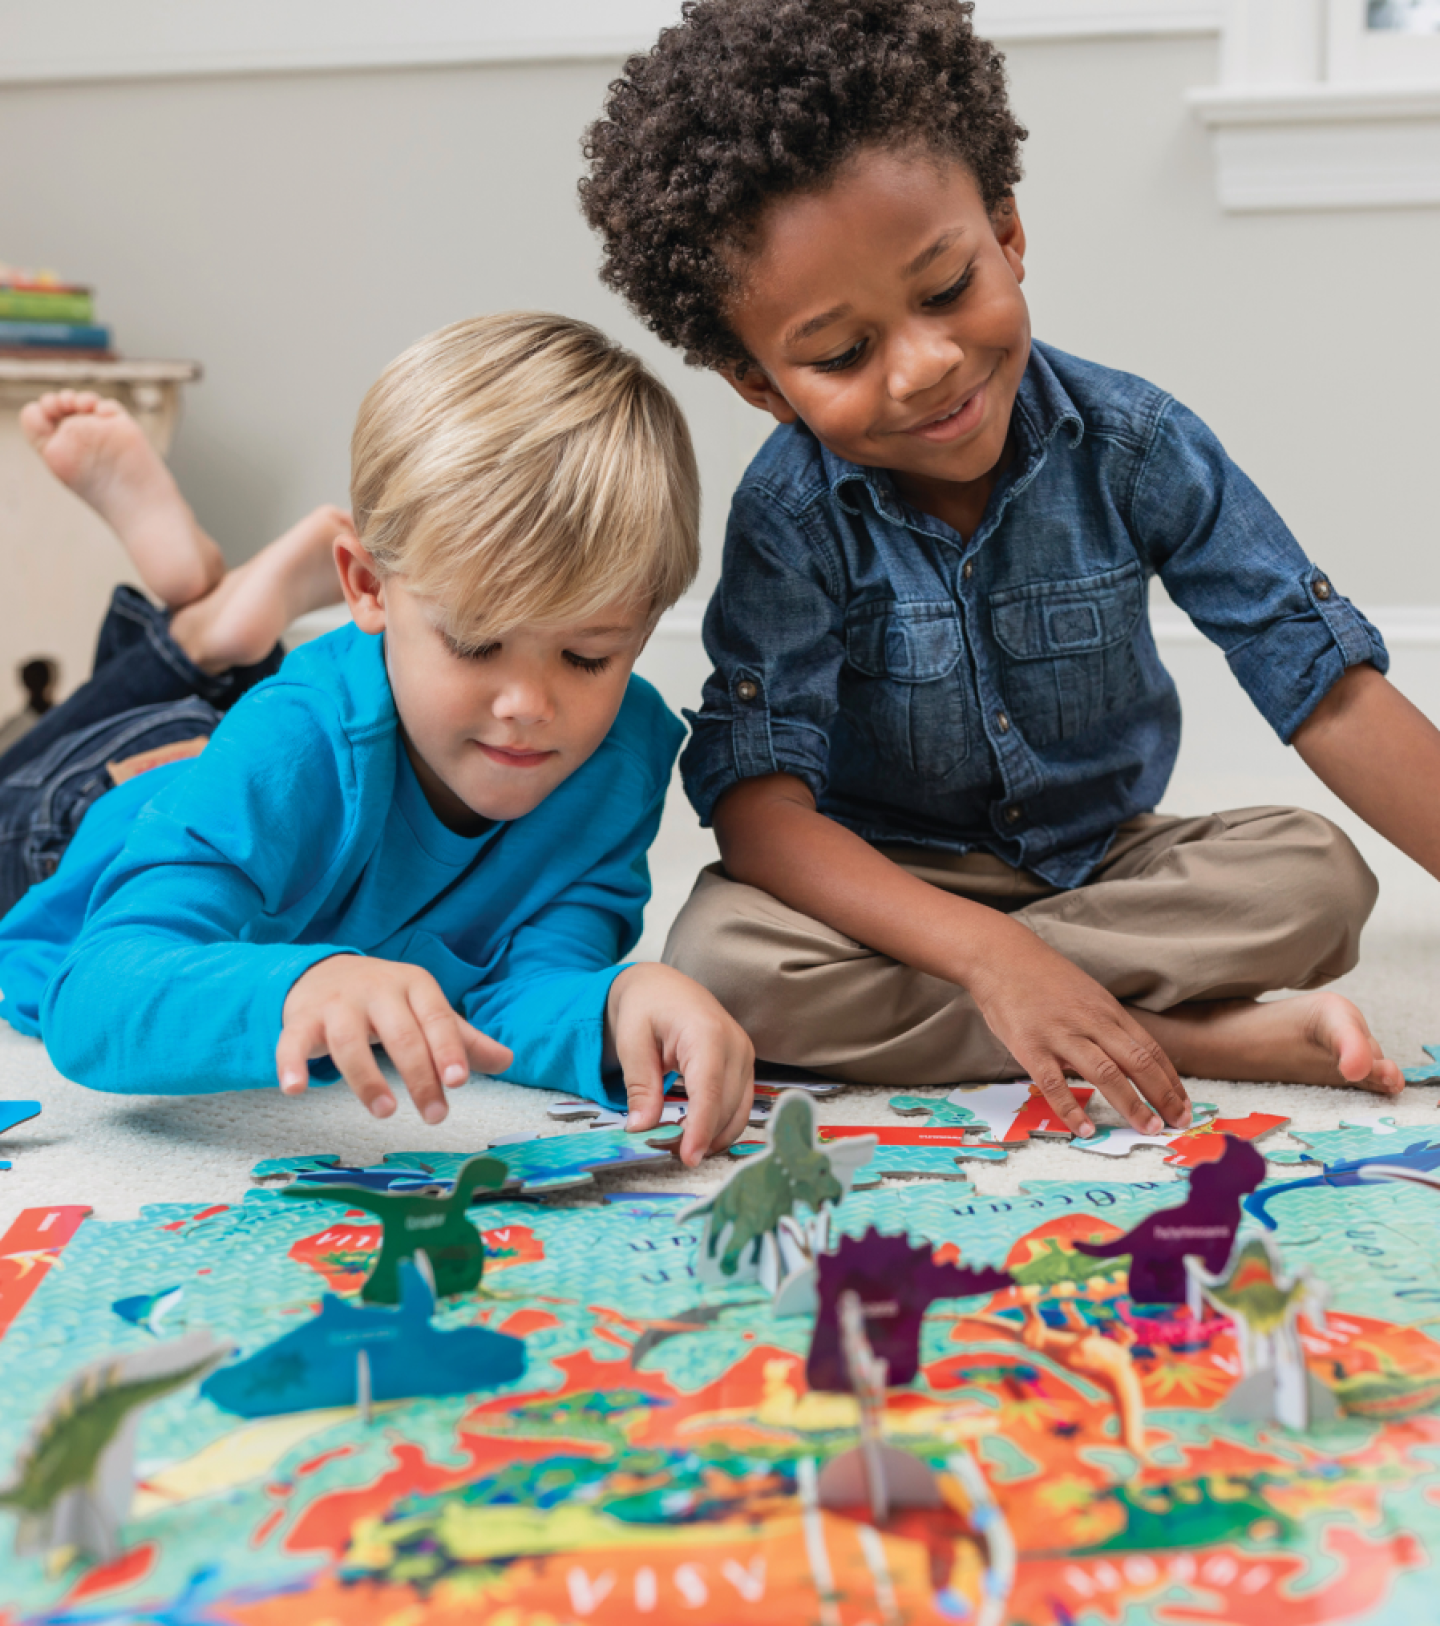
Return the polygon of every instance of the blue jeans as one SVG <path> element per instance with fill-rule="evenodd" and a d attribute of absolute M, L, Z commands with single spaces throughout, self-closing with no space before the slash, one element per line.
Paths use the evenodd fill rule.
<path fill-rule="evenodd" d="M 0 760 L 0 915 L 9 910 L 30 887 L 53 874 L 88 808 L 112 785 L 106 763 L 213 731 L 223 713 L 253 686 L 279 669 L 283 653 L 278 644 L 262 662 L 211 676 L 195 665 L 169 634 L 169 616 L 129 586 L 117 586 L 99 634 L 91 678 L 70 697 L 47 713 Z"/>

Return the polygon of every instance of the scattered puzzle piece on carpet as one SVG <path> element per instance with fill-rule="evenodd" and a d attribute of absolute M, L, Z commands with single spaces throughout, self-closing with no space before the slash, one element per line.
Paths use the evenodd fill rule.
<path fill-rule="evenodd" d="M 1423 1045 L 1422 1048 L 1430 1059 L 1427 1063 L 1402 1070 L 1406 1083 L 1440 1083 L 1440 1046 Z"/>
<path fill-rule="evenodd" d="M 1033 1136 L 1071 1140 L 1072 1132 L 1033 1083 L 1022 1081 L 958 1087 L 940 1100 L 928 1097 L 900 1096 L 890 1098 L 891 1109 L 904 1114 L 928 1113 L 931 1127 L 959 1127 L 971 1133 L 985 1134 L 990 1142 L 1008 1148 L 1024 1144 Z M 1070 1087 L 1082 1108 L 1095 1093 L 1092 1087 L 1075 1084 Z"/>
<path fill-rule="evenodd" d="M 0 1135 L 39 1115 L 42 1109 L 40 1102 L 25 1100 L 0 1101 Z M 8 1170 L 12 1166 L 10 1162 L 0 1158 L 0 1171 Z"/>
<path fill-rule="evenodd" d="M 534 1195 L 590 1186 L 596 1172 L 668 1162 L 680 1143 L 683 1125 L 662 1125 L 651 1131 L 631 1134 L 620 1128 L 590 1130 L 564 1135 L 527 1137 L 493 1142 L 489 1148 L 507 1167 L 506 1194 Z M 431 1189 L 447 1186 L 472 1153 L 393 1152 L 368 1171 L 347 1169 L 333 1153 L 264 1160 L 253 1168 L 251 1178 L 262 1184 L 287 1179 L 370 1185 L 372 1189 Z"/>

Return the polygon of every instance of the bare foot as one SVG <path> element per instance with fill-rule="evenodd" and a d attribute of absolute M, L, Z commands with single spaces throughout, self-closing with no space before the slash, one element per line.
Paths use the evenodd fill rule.
<path fill-rule="evenodd" d="M 45 395 L 22 409 L 21 422 L 25 435 L 54 475 L 97 511 L 120 538 L 146 587 L 171 608 L 188 604 L 212 589 L 225 572 L 220 549 L 198 524 L 165 465 L 133 418 L 115 401 L 90 393 L 67 390 Z"/>
<path fill-rule="evenodd" d="M 1352 1085 L 1382 1095 L 1398 1094 L 1405 1086 L 1398 1064 L 1386 1058 L 1357 1007 L 1339 994 L 1320 992 L 1271 1001 L 1229 1000 L 1193 1003 L 1159 1014 L 1128 1007 L 1139 1022 L 1161 1043 L 1178 1071 L 1189 1076 L 1227 1080 Z"/>
<path fill-rule="evenodd" d="M 191 659 L 206 672 L 215 673 L 259 662 L 270 652 L 286 627 L 301 614 L 339 602 L 343 597 L 331 550 L 338 532 L 354 530 L 350 514 L 327 504 L 315 510 L 241 566 L 229 572 L 209 594 L 177 611 L 170 622 L 171 635 Z"/>

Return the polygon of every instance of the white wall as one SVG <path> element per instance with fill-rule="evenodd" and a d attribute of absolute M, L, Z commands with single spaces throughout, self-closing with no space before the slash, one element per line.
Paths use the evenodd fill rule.
<path fill-rule="evenodd" d="M 0 150 L 19 155 L 4 180 L 0 258 L 53 264 L 98 286 L 100 311 L 129 355 L 196 357 L 207 375 L 191 392 L 171 460 L 185 489 L 232 559 L 243 557 L 308 505 L 344 497 L 348 431 L 359 396 L 384 362 L 418 334 L 473 311 L 519 305 L 550 306 L 593 319 L 639 347 L 680 393 L 695 432 L 706 487 L 706 583 L 713 578 L 728 491 L 765 425 L 714 379 L 691 372 L 653 343 L 595 279 L 597 252 L 574 203 L 580 136 L 619 60 L 6 85 L 0 95 Z M 1440 613 L 1435 475 L 1440 410 L 1433 384 L 1440 347 L 1440 208 L 1226 216 L 1219 210 L 1206 134 L 1184 101 L 1187 90 L 1217 80 L 1217 35 L 1018 41 L 1007 46 L 1017 107 L 1033 131 L 1021 204 L 1030 235 L 1030 293 L 1039 335 L 1158 380 L 1207 417 L 1344 589 L 1364 605 L 1434 605 Z"/>

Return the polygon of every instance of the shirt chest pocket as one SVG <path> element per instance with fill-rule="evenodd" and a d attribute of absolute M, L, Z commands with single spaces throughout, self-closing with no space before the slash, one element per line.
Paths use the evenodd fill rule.
<path fill-rule="evenodd" d="M 956 608 L 952 602 L 885 602 L 855 606 L 846 625 L 847 662 L 841 676 L 841 708 L 879 758 L 925 780 L 944 780 L 965 761 L 969 747 L 965 693 L 969 681 Z"/>
<path fill-rule="evenodd" d="M 1038 747 L 1078 736 L 1138 697 L 1144 684 L 1134 645 L 1134 632 L 1144 610 L 1144 576 L 1138 564 L 1128 564 L 1116 570 L 1067 581 L 1032 584 L 995 593 L 990 600 L 991 625 L 1001 652 L 1002 677 L 1008 712 L 1027 740 Z"/>

